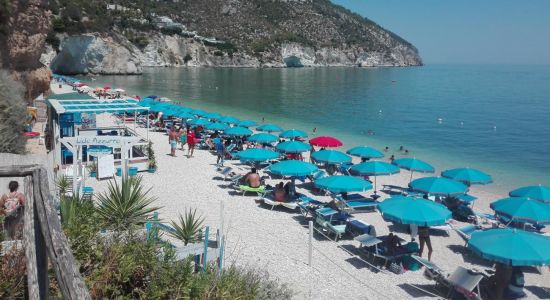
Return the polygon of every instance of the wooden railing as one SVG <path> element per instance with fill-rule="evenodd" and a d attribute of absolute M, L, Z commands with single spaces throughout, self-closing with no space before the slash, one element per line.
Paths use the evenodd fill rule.
<path fill-rule="evenodd" d="M 37 165 L 0 166 L 0 177 L 24 178 L 24 193 L 27 199 L 24 210 L 23 241 L 27 263 L 27 270 L 28 292 L 29 299 L 48 299 L 48 261 L 54 270 L 59 288 L 64 299 L 92 299 L 81 276 L 67 239 L 62 230 L 60 221 L 57 212 L 52 204 L 52 195 L 49 188 L 47 171 L 43 166 Z"/>

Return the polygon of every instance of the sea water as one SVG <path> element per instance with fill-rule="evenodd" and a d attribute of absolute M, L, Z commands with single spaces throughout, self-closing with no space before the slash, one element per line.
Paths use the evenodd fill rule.
<path fill-rule="evenodd" d="M 389 147 L 386 159 L 393 153 L 397 158 L 407 156 L 422 159 L 434 165 L 438 173 L 447 168 L 462 167 L 475 167 L 493 175 L 495 183 L 487 188 L 507 191 L 523 185 L 540 184 L 550 185 L 550 66 L 490 65 L 428 65 L 423 67 L 401 68 L 352 68 L 348 67 L 263 69 L 221 68 L 145 68 L 142 76 L 114 76 L 82 77 L 84 81 L 97 86 L 109 85 L 126 89 L 129 94 L 163 96 L 192 107 L 248 119 L 278 124 L 286 129 L 297 128 L 316 135 L 330 135 L 340 138 L 344 143 L 344 150 L 357 145 L 368 145 L 381 149 Z M 398 151 L 401 146 L 410 152 Z"/>

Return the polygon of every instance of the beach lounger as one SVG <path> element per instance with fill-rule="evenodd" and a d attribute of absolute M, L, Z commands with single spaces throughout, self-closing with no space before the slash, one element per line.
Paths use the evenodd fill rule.
<path fill-rule="evenodd" d="M 326 207 L 324 208 L 320 208 L 315 211 L 316 216 L 315 221 L 318 226 L 330 233 L 333 233 L 335 237 L 333 241 L 336 241 L 344 235 L 346 231 L 346 225 L 345 223 L 349 215 L 335 210 L 331 208 Z"/>
<path fill-rule="evenodd" d="M 262 185 L 262 186 L 256 188 L 245 185 L 239 185 L 239 191 L 243 192 L 243 196 L 248 192 L 256 193 L 258 196 L 262 196 L 266 193 L 266 189 L 265 186 Z"/>
<path fill-rule="evenodd" d="M 352 211 L 366 209 L 372 210 L 376 209 L 378 203 L 374 199 L 365 197 L 359 194 L 351 194 L 347 196 L 347 199 L 345 199 L 340 195 L 333 195 L 334 198 L 339 201 Z"/>
<path fill-rule="evenodd" d="M 316 210 L 326 205 L 326 203 L 312 199 L 312 198 L 305 196 L 301 196 L 298 200 L 297 204 L 300 209 L 302 215 L 306 218 L 309 216 L 314 216 L 315 214 L 315 210 Z"/>
<path fill-rule="evenodd" d="M 467 244 L 471 237 L 471 236 L 474 232 L 481 231 L 481 229 L 479 226 L 475 225 L 466 225 L 466 226 L 459 228 L 453 228 L 465 242 L 465 244 Z"/>
<path fill-rule="evenodd" d="M 228 175 L 232 172 L 232 168 L 230 167 L 224 167 L 224 168 L 219 171 L 219 173 L 224 177 L 224 181 L 226 179 Z"/>
<path fill-rule="evenodd" d="M 386 236 L 377 237 L 369 234 L 363 234 L 353 239 L 359 242 L 359 249 L 366 254 L 373 258 L 373 263 L 376 258 L 382 259 L 384 261 L 383 266 L 386 267 L 392 262 L 397 260 L 405 256 L 409 256 L 413 254 L 418 252 L 410 250 L 405 246 L 401 246 L 394 254 L 390 255 L 386 252 L 385 248 L 381 244 L 385 241 Z M 401 243 L 404 244 L 406 241 L 398 237 Z"/>
<path fill-rule="evenodd" d="M 351 174 L 349 170 L 353 165 L 352 163 L 342 163 L 337 165 L 337 172 L 341 173 L 343 175 L 351 176 Z"/>
<path fill-rule="evenodd" d="M 271 209 L 272 211 L 274 207 L 278 206 L 282 206 L 292 210 L 294 210 L 299 207 L 298 206 L 298 201 L 295 199 L 289 199 L 285 202 L 275 201 L 271 195 L 264 195 L 262 199 L 266 205 L 271 205 Z"/>
<path fill-rule="evenodd" d="M 425 267 L 424 276 L 428 279 L 435 281 L 437 285 L 447 290 L 445 297 L 447 298 L 455 291 L 463 295 L 468 299 L 480 299 L 480 291 L 479 284 L 485 276 L 484 274 L 459 266 L 452 274 L 448 274 L 432 262 L 415 255 L 411 255 L 412 258 Z"/>

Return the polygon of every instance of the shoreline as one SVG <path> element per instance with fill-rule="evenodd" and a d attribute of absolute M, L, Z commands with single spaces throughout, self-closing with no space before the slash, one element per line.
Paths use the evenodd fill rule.
<path fill-rule="evenodd" d="M 423 159 L 431 163 L 440 171 L 451 168 L 467 166 L 477 168 L 494 176 L 494 183 L 487 186 L 488 190 L 500 195 L 506 195 L 509 191 L 521 186 L 544 184 L 550 182 L 550 177 L 544 170 L 534 169 L 532 161 L 526 166 L 522 159 L 512 160 L 508 156 L 505 161 L 486 160 L 487 154 L 479 156 L 473 152 L 463 156 L 459 145 L 449 144 L 449 152 L 440 146 L 435 148 L 424 142 L 416 142 L 411 139 L 407 142 L 391 133 L 383 132 L 386 123 L 374 124 L 376 135 L 370 136 L 356 128 L 352 130 L 344 128 L 338 123 L 325 124 L 322 120 L 304 119 L 278 111 L 274 112 L 269 110 L 262 112 L 256 107 L 247 107 L 238 102 L 214 101 L 221 94 L 231 90 L 230 88 L 220 87 L 223 92 L 218 91 L 218 85 L 223 84 L 222 79 L 198 84 L 196 81 L 202 73 L 189 70 L 182 72 L 187 75 L 175 78 L 186 79 L 192 81 L 178 89 L 165 90 L 162 95 L 184 105 L 209 111 L 221 111 L 227 114 L 246 119 L 258 120 L 266 116 L 266 122 L 271 122 L 277 124 L 285 124 L 284 128 L 298 128 L 310 133 L 313 127 L 317 127 L 324 134 L 331 135 L 341 138 L 347 147 L 366 144 L 381 149 L 388 145 L 392 149 L 397 149 L 401 144 L 410 150 L 409 156 L 416 157 Z M 119 76 L 96 77 L 96 81 L 90 81 L 88 77 L 80 77 L 85 81 L 95 83 L 107 81 L 111 84 L 132 87 L 137 87 L 136 92 L 141 95 L 155 94 L 153 85 L 165 86 L 166 84 L 156 82 L 156 77 L 152 75 L 145 80 L 145 87 L 134 86 L 135 80 L 126 81 Z M 447 117 L 443 123 L 438 125 L 435 118 L 432 124 L 422 124 L 430 130 L 439 130 L 436 126 L 441 126 L 458 134 L 467 134 L 471 131 L 484 132 L 485 125 L 477 126 L 473 123 L 468 123 L 463 129 L 454 123 L 458 122 Z M 378 108 L 364 117 L 372 119 L 377 118 Z M 221 71 L 220 79 L 234 74 L 227 68 L 227 72 Z M 384 119 L 388 119 L 393 112 L 384 110 Z M 500 131 L 495 134 L 489 133 L 487 135 L 505 138 Z M 485 147 L 483 152 L 492 153 L 494 147 Z M 175 76 L 179 76 L 179 72 L 175 68 L 173 73 L 167 73 Z M 218 73 L 207 72 L 205 76 L 213 76 Z M 295 73 L 288 70 L 282 72 L 286 74 Z M 263 101 L 258 105 L 266 105 Z M 456 129 L 448 129 L 456 125 Z M 241 72 L 236 74 L 250 74 Z M 395 151 L 394 155 L 401 155 Z M 390 150 L 388 156 L 392 154 Z"/>

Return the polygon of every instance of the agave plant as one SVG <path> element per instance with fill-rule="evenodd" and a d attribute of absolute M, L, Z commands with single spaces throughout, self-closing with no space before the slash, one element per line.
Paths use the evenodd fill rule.
<path fill-rule="evenodd" d="M 120 184 L 115 180 L 110 181 L 107 191 L 97 195 L 98 204 L 97 212 L 101 219 L 105 222 L 106 226 L 116 231 L 127 230 L 142 224 L 146 222 L 159 207 L 150 206 L 157 198 L 149 196 L 150 189 L 144 190 L 141 177 L 135 177 L 133 178 L 123 178 Z"/>
<path fill-rule="evenodd" d="M 64 198 L 70 186 L 70 184 L 66 176 L 61 176 L 56 180 L 55 184 L 58 189 L 60 196 L 60 198 Z"/>
<path fill-rule="evenodd" d="M 201 235 L 204 219 L 200 216 L 197 215 L 196 209 L 192 210 L 190 209 L 185 211 L 184 215 L 179 214 L 179 223 L 172 221 L 171 224 L 175 231 L 169 233 L 171 236 L 182 241 L 186 245 L 190 243 L 196 242 L 201 240 Z"/>

